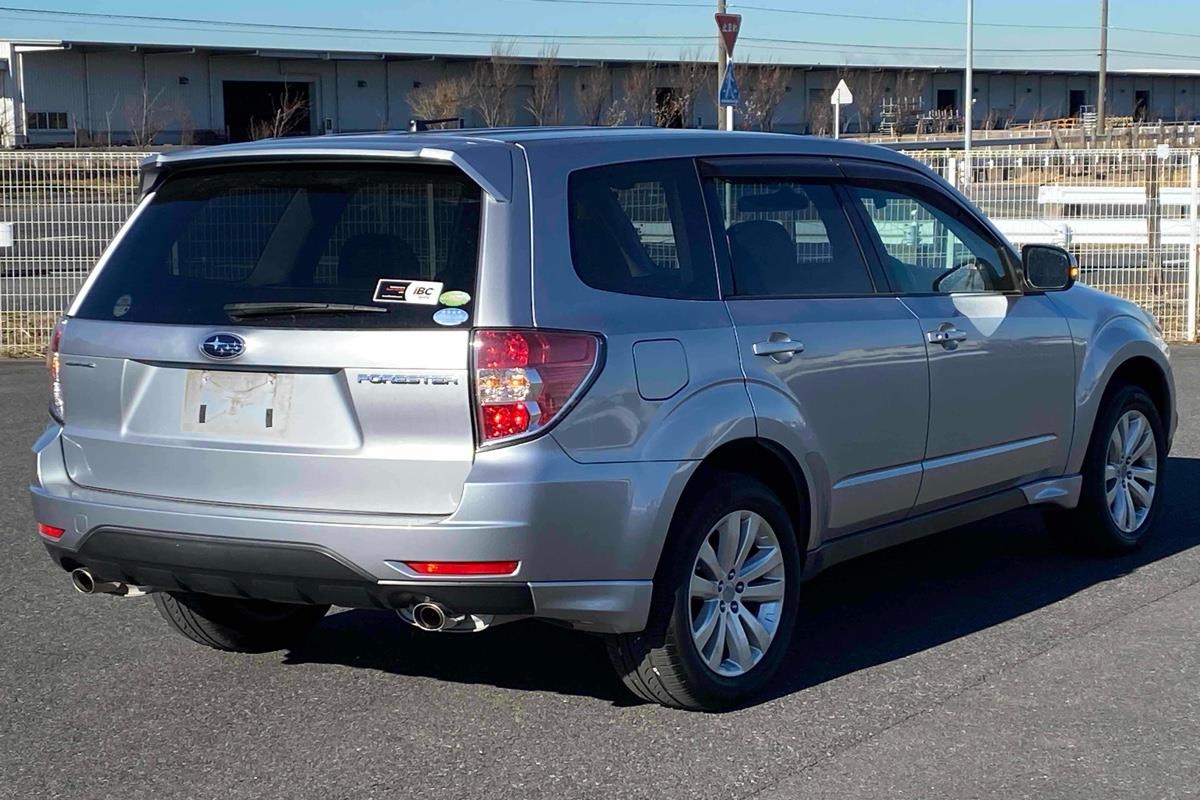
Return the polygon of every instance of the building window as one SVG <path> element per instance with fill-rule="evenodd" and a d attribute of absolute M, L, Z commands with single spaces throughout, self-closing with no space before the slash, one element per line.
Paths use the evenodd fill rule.
<path fill-rule="evenodd" d="M 27 115 L 27 128 L 30 130 L 68 130 L 68 114 L 65 112 L 29 112 Z"/>

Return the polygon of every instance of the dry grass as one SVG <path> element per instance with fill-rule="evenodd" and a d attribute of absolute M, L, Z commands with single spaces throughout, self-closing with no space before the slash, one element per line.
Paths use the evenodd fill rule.
<path fill-rule="evenodd" d="M 50 312 L 2 312 L 0 316 L 0 357 L 14 358 L 44 356 L 47 344 L 58 314 Z"/>

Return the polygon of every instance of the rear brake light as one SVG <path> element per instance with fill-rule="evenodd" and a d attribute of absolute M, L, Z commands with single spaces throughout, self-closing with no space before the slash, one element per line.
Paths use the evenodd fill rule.
<path fill-rule="evenodd" d="M 59 319 L 54 328 L 47 351 L 47 367 L 49 375 L 51 396 L 49 409 L 50 415 L 60 423 L 64 421 L 65 413 L 61 380 L 61 360 L 60 356 L 61 344 L 67 320 L 65 317 Z"/>
<path fill-rule="evenodd" d="M 65 529 L 59 528 L 41 523 L 37 523 L 37 529 L 40 534 L 48 538 L 58 540 L 65 534 Z"/>
<path fill-rule="evenodd" d="M 484 445 L 528 435 L 544 429 L 563 413 L 584 389 L 597 368 L 600 350 L 599 338 L 591 334 L 520 330 L 477 330 L 473 336 L 474 382 L 479 444 Z"/>
<path fill-rule="evenodd" d="M 457 576 L 470 575 L 474 576 L 489 575 L 496 575 L 505 576 L 514 574 L 517 570 L 519 565 L 518 561 L 447 562 L 423 562 L 405 562 L 410 569 L 422 575 L 442 575 Z"/>

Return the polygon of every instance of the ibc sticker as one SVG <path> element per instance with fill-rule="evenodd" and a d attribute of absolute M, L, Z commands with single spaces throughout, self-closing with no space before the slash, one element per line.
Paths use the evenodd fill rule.
<path fill-rule="evenodd" d="M 379 279 L 374 297 L 374 302 L 391 303 L 408 303 L 430 305 L 437 305 L 443 286 L 443 282 L 393 279 Z"/>

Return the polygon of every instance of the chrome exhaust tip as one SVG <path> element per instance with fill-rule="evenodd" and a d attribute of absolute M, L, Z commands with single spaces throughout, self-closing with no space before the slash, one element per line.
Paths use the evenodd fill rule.
<path fill-rule="evenodd" d="M 70 576 L 74 588 L 81 594 L 91 594 L 95 593 L 96 582 L 89 570 L 82 568 L 78 568 L 71 571 Z"/>
<path fill-rule="evenodd" d="M 92 573 L 87 568 L 76 568 L 69 573 L 73 586 L 79 593 L 87 595 L 96 594 L 110 594 L 129 597 L 138 596 L 149 593 L 151 590 L 129 585 L 122 582 L 113 582 L 97 581 Z"/>
<path fill-rule="evenodd" d="M 446 627 L 449 617 L 444 607 L 437 603 L 431 602 L 422 602 L 413 606 L 411 614 L 414 624 L 419 628 L 426 631 L 441 631 Z"/>

